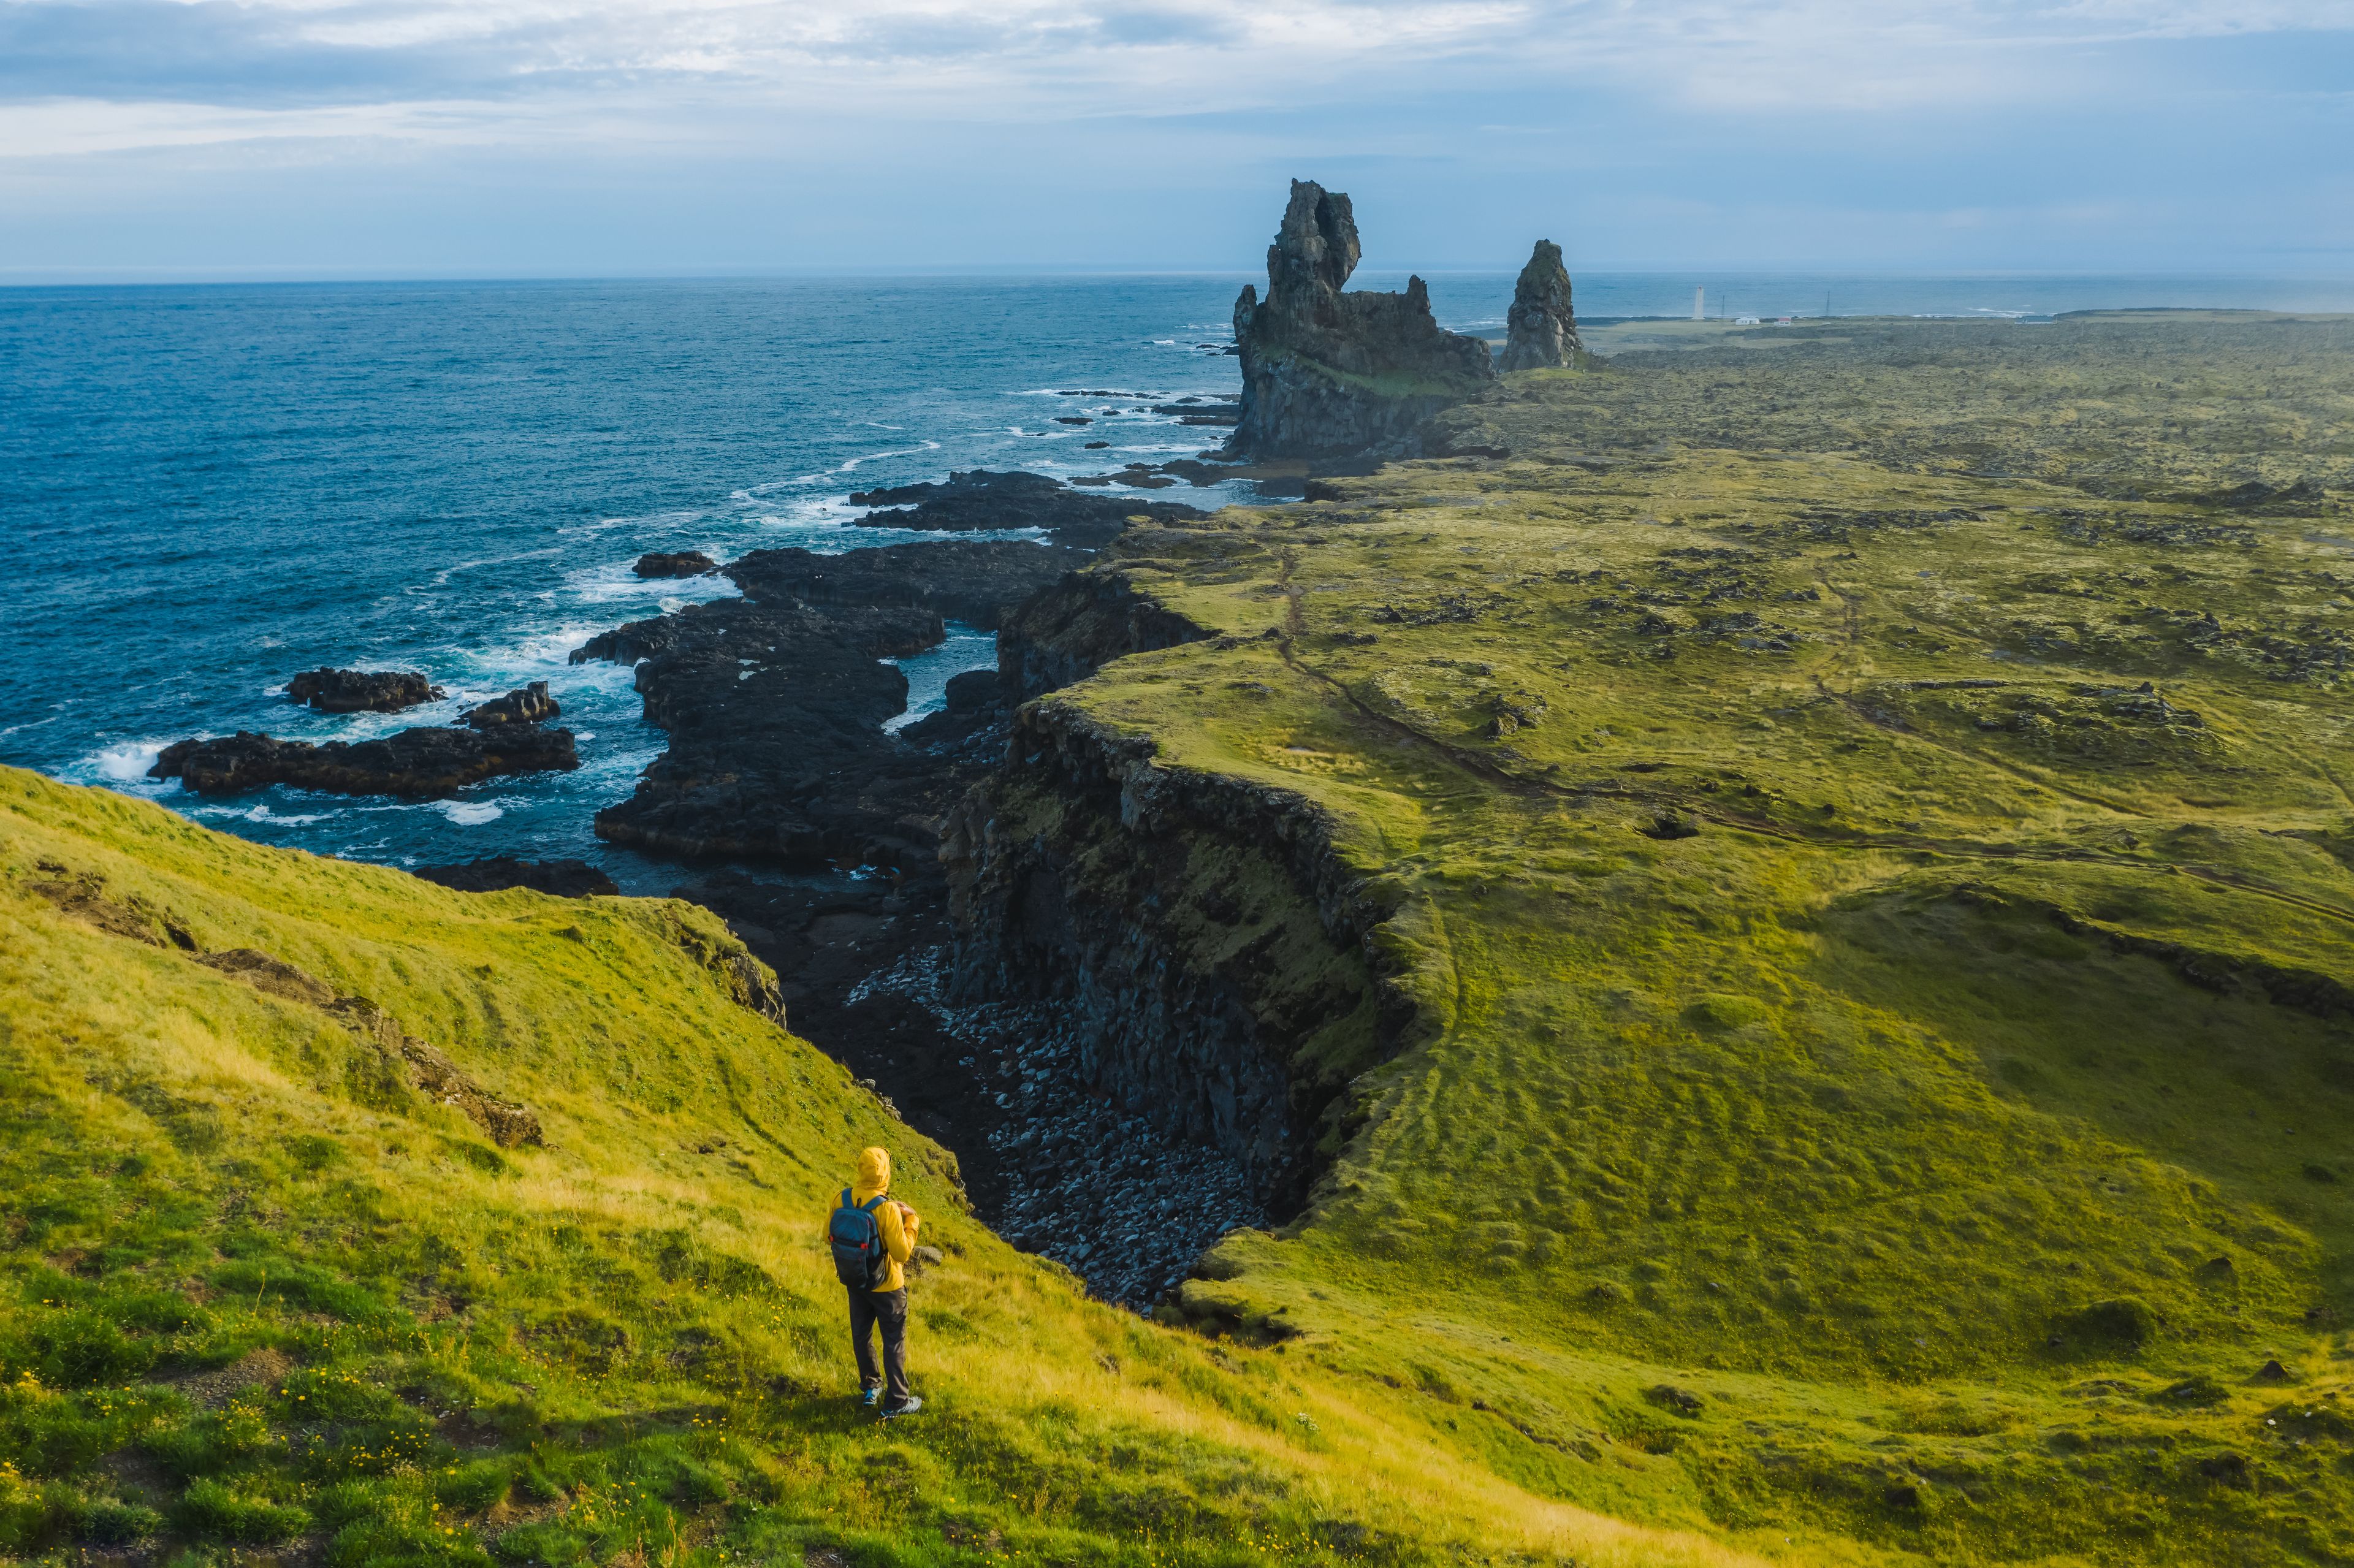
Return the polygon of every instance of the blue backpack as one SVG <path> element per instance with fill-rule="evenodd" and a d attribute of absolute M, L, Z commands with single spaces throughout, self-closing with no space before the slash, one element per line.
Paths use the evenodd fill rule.
<path fill-rule="evenodd" d="M 852 1191 L 843 1189 L 840 1205 L 832 1214 L 828 1227 L 829 1240 L 838 1277 L 846 1287 L 872 1291 L 880 1289 L 889 1274 L 890 1259 L 875 1216 L 885 1198 L 881 1193 L 863 1205 L 854 1203 Z"/>

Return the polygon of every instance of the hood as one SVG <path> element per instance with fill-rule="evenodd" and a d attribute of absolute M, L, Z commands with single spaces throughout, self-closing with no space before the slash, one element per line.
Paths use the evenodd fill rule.
<path fill-rule="evenodd" d="M 891 1183 L 892 1165 L 890 1154 L 882 1147 L 868 1147 L 859 1154 L 854 1193 L 854 1200 L 861 1202 L 887 1191 Z"/>

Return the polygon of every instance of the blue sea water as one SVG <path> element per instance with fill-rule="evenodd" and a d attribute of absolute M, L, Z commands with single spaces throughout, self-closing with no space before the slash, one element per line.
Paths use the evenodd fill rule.
<path fill-rule="evenodd" d="M 920 536 L 861 527 L 850 493 L 981 466 L 1082 474 L 1196 452 L 1216 433 L 1123 408 L 1235 390 L 1227 318 L 1240 277 L 217 286 L 0 290 L 0 514 L 11 659 L 0 666 L 0 760 L 154 799 L 208 824 L 269 842 L 394 863 L 434 863 L 497 853 L 597 860 L 631 890 L 664 890 L 675 873 L 596 842 L 593 812 L 626 796 L 663 738 L 642 719 L 628 670 L 565 657 L 597 630 L 732 588 L 724 579 L 641 583 L 629 569 L 642 551 L 699 549 L 721 560 L 771 545 L 843 550 Z M 443 802 L 358 800 L 279 789 L 207 802 L 143 775 L 164 742 L 244 728 L 320 740 L 451 720 L 459 707 L 536 678 L 552 683 L 585 759 L 578 773 L 488 781 Z M 2354 288 L 2257 280 L 1700 279 L 1651 275 L 1580 279 L 1581 312 L 1593 315 L 1686 314 L 1696 281 L 1738 312 L 1809 313 L 1826 287 L 1840 313 L 2023 314 L 2116 305 L 2354 306 Z M 284 699 L 288 677 L 321 664 L 425 670 L 449 698 L 401 715 L 320 715 Z M 1437 313 L 1458 329 L 1499 333 L 1511 277 L 1456 274 L 1431 280 Z M 949 675 L 991 661 L 989 640 L 960 628 L 943 648 L 907 661 L 913 715 L 937 705 Z M 1161 493 L 1205 505 L 1250 497 L 1247 485 Z"/>

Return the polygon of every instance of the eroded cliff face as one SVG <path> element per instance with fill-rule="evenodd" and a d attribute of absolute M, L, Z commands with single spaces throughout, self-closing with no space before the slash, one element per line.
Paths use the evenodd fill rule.
<path fill-rule="evenodd" d="M 1204 637 L 1204 630 L 1137 591 L 1128 578 L 1118 574 L 1076 572 L 1021 605 L 1001 625 L 998 644 L 1000 677 L 1010 698 L 1022 701 L 1076 683 L 1114 658 L 1180 645 Z"/>
<path fill-rule="evenodd" d="M 1240 418 L 1229 450 L 1253 458 L 1412 456 L 1419 450 L 1420 431 L 1433 415 L 1490 385 L 1496 375 L 1486 343 L 1441 330 L 1430 313 L 1426 285 L 1416 276 L 1403 293 L 1342 291 L 1362 253 L 1349 198 L 1310 182 L 1294 181 L 1281 228 L 1268 252 L 1268 289 L 1265 301 L 1247 284 L 1236 302 L 1234 322 L 1243 376 Z"/>
<path fill-rule="evenodd" d="M 1413 1013 L 1402 995 L 1380 980 L 1370 938 L 1387 912 L 1333 850 L 1328 818 L 1299 796 L 1246 780 L 1158 765 L 1150 742 L 1124 736 L 1051 697 L 1019 712 L 1003 768 L 970 791 L 950 817 L 940 846 L 957 931 L 950 985 L 962 1000 L 1044 1000 L 1076 1043 L 1070 1070 L 1086 1087 L 1174 1138 L 1223 1149 L 1247 1171 L 1258 1199 L 1278 1221 L 1299 1212 L 1315 1176 L 1348 1132 L 1343 1093 L 1351 1080 L 1392 1053 Z M 1182 621 L 1113 577 L 1076 577 L 1023 617 L 1085 630 L 1030 648 L 1030 666 L 1085 673 L 1095 658 L 1129 651 L 1101 637 L 1107 626 L 1146 625 L 1172 646 Z"/>

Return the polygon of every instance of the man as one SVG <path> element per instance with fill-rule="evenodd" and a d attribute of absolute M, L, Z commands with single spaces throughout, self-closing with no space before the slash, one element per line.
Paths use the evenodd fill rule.
<path fill-rule="evenodd" d="M 855 1181 L 828 1221 L 828 1241 L 848 1296 L 851 1333 L 862 1386 L 859 1403 L 888 1418 L 919 1410 L 923 1402 L 912 1394 L 905 1369 L 907 1304 L 904 1266 L 912 1255 L 921 1220 L 911 1207 L 887 1198 L 892 1174 L 890 1155 L 881 1147 L 868 1147 L 860 1154 Z M 883 1372 L 877 1372 L 871 1339 L 880 1326 Z"/>

